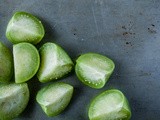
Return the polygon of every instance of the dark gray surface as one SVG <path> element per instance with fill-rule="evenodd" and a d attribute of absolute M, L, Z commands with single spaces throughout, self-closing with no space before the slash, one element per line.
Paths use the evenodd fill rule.
<path fill-rule="evenodd" d="M 46 36 L 38 46 L 38 47 L 47 41 L 52 41 L 63 47 L 74 60 L 75 58 L 82 53 L 91 52 L 96 52 L 107 56 L 114 60 L 116 65 L 115 71 L 110 80 L 103 89 L 98 90 L 87 87 L 81 84 L 76 77 L 74 73 L 67 77 L 61 80 L 71 84 L 75 87 L 75 92 L 72 101 L 65 111 L 59 116 L 52 118 L 47 118 L 44 114 L 41 109 L 35 101 L 35 96 L 40 87 L 47 84 L 40 84 L 35 77 L 29 83 L 31 91 L 31 98 L 28 107 L 24 112 L 17 120 L 23 119 L 24 120 L 45 120 L 49 119 L 60 120 L 88 120 L 87 114 L 88 106 L 91 99 L 96 95 L 107 89 L 114 88 L 120 89 L 127 97 L 131 106 L 132 112 L 132 120 L 160 120 L 160 42 L 160 0 L 0 0 L 0 40 L 12 49 L 12 44 L 6 39 L 5 34 L 6 27 L 9 20 L 15 11 L 26 11 L 33 14 L 42 20 L 46 30 Z"/>

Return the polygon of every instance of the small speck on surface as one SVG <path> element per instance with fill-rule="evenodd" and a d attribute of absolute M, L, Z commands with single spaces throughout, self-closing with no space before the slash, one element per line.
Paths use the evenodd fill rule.
<path fill-rule="evenodd" d="M 148 28 L 148 32 L 150 33 L 154 33 L 154 34 L 158 32 L 156 30 L 152 28 Z"/>
<path fill-rule="evenodd" d="M 129 46 L 133 46 L 131 42 L 126 42 L 126 45 Z"/>
<path fill-rule="evenodd" d="M 121 27 L 126 30 L 126 27 L 124 26 Z"/>
<path fill-rule="evenodd" d="M 154 27 L 156 26 L 154 24 L 150 24 Z"/>
<path fill-rule="evenodd" d="M 124 36 L 129 34 L 127 33 L 129 32 L 124 32 L 123 34 Z"/>

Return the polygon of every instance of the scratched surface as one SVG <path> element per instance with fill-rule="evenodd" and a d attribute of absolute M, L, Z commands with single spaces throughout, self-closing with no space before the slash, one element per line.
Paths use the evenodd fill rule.
<path fill-rule="evenodd" d="M 37 45 L 38 48 L 44 43 L 48 41 L 54 42 L 62 46 L 66 50 L 74 61 L 78 55 L 88 52 L 96 52 L 107 56 L 114 60 L 116 65 L 115 71 L 109 81 L 103 89 L 97 90 L 86 87 L 79 82 L 74 73 L 71 74 L 67 77 L 60 80 L 75 86 L 75 90 L 73 98 L 66 110 L 59 116 L 52 118 L 47 118 L 39 106 L 35 101 L 35 96 L 37 92 L 41 87 L 47 84 L 40 84 L 35 77 L 29 82 L 30 92 L 31 90 L 31 96 L 29 104 L 23 114 L 15 120 L 52 120 L 50 119 L 59 120 L 88 120 L 87 113 L 90 100 L 99 93 L 110 88 L 116 88 L 121 90 L 127 97 L 131 106 L 132 112 L 132 120 L 160 120 L 160 42 L 160 0 L 0 0 L 0 40 L 12 49 L 12 44 L 5 38 L 5 32 L 7 24 L 14 12 L 19 11 L 26 11 L 31 13 L 41 19 L 45 27 L 46 33 L 45 37 L 40 44 Z"/>

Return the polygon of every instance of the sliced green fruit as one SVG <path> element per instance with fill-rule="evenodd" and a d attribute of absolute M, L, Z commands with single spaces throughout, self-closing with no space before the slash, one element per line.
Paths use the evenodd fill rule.
<path fill-rule="evenodd" d="M 20 43 L 13 46 L 14 67 L 15 75 L 15 81 L 16 83 L 20 83 L 25 82 L 32 78 L 36 73 L 38 70 L 40 62 L 40 59 L 38 51 L 32 44 L 28 43 Z"/>
<path fill-rule="evenodd" d="M 2 43 L 0 41 L 0 82 L 4 83 L 9 82 L 12 76 L 13 72 L 13 59 L 11 51 Z"/>
<path fill-rule="evenodd" d="M 102 93 L 93 99 L 93 100 L 90 105 L 89 110 L 89 114 L 88 112 L 89 118 L 91 120 L 129 120 L 131 117 L 131 111 L 127 100 L 123 93 L 121 91 L 114 89 L 110 90 L 108 90 Z"/>
<path fill-rule="evenodd" d="M 0 119 L 3 120 L 10 120 L 20 115 L 20 113 L 22 113 L 26 107 L 28 103 L 29 99 L 29 92 L 28 85 L 26 83 L 18 84 L 12 83 L 10 84 L 0 84 Z"/>
<path fill-rule="evenodd" d="M 93 53 L 87 53 L 82 55 L 76 60 L 76 64 L 75 71 L 77 76 L 81 82 L 90 87 L 98 89 L 98 88 L 102 88 L 108 80 L 113 71 L 114 71 L 115 65 L 113 61 L 105 56 L 99 54 Z"/>
<path fill-rule="evenodd" d="M 44 33 L 44 28 L 40 20 L 39 20 L 35 17 L 29 13 L 23 12 L 16 12 L 11 19 L 8 24 L 6 32 L 6 36 L 11 42 L 15 44 L 17 43 L 24 42 L 28 42 L 34 44 L 36 44 L 40 42 L 43 37 L 45 32 Z"/>
<path fill-rule="evenodd" d="M 48 43 L 50 42 L 46 43 L 40 48 L 40 53 L 41 61 L 39 70 L 37 74 L 37 76 L 40 82 L 46 82 L 57 79 L 62 77 L 71 71 L 73 66 L 73 62 L 72 61 L 65 51 L 59 46 L 53 43 Z"/>
<path fill-rule="evenodd" d="M 59 114 L 66 108 L 70 101 L 73 93 L 73 87 L 70 85 L 65 83 L 59 82 L 58 83 L 54 83 L 47 86 L 41 89 L 38 93 L 36 97 L 37 102 L 39 103 L 43 110 L 47 115 L 48 116 L 55 116 Z"/>

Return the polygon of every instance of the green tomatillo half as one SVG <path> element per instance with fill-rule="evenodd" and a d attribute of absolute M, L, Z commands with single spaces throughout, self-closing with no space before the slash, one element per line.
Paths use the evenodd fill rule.
<path fill-rule="evenodd" d="M 29 91 L 27 83 L 18 84 L 12 83 L 8 84 L 0 84 L 0 119 L 3 120 L 10 120 L 20 115 L 20 113 L 22 113 L 26 107 L 28 103 L 29 99 Z"/>
<path fill-rule="evenodd" d="M 87 53 L 82 55 L 76 60 L 76 64 L 75 71 L 77 76 L 81 82 L 90 87 L 98 89 L 103 87 L 108 80 L 113 71 L 114 71 L 115 65 L 113 61 L 105 56 L 95 53 Z"/>
<path fill-rule="evenodd" d="M 73 91 L 73 87 L 70 85 L 65 83 L 59 82 L 58 83 L 54 83 L 47 86 L 46 86 L 39 91 L 36 98 L 37 102 L 39 103 L 43 110 L 47 115 L 48 116 L 55 116 L 59 114 L 66 108 L 70 101 L 72 97 Z"/>
<path fill-rule="evenodd" d="M 11 52 L 4 44 L 0 42 L 0 82 L 4 83 L 9 82 L 13 74 L 13 57 Z"/>
<path fill-rule="evenodd" d="M 110 89 L 112 90 L 108 90 L 102 93 L 93 99 L 93 100 L 90 105 L 89 110 L 89 114 L 88 112 L 89 118 L 91 120 L 130 120 L 131 116 L 131 111 L 127 100 L 123 93 L 121 91 L 114 89 Z"/>
<path fill-rule="evenodd" d="M 32 78 L 34 76 L 38 70 L 40 62 L 40 59 L 38 51 L 32 44 L 28 43 L 18 43 L 20 44 L 15 44 L 13 47 L 14 66 L 15 77 L 15 81 L 16 83 L 20 83 L 25 82 Z"/>
<path fill-rule="evenodd" d="M 9 40 L 14 44 L 22 42 L 28 42 L 34 44 L 36 44 L 40 42 L 43 37 L 45 32 L 44 33 L 44 28 L 40 20 L 39 20 L 34 16 L 29 13 L 23 12 L 16 12 L 11 19 L 8 24 L 6 32 L 6 36 L 8 39 Z"/>
<path fill-rule="evenodd" d="M 69 56 L 67 54 L 61 47 L 56 44 L 48 42 L 49 43 L 46 43 L 40 48 L 39 53 L 40 51 L 40 55 L 41 61 L 39 71 L 38 70 L 37 76 L 40 82 L 46 82 L 57 79 L 62 77 L 71 71 L 73 67 L 73 63 Z"/>

